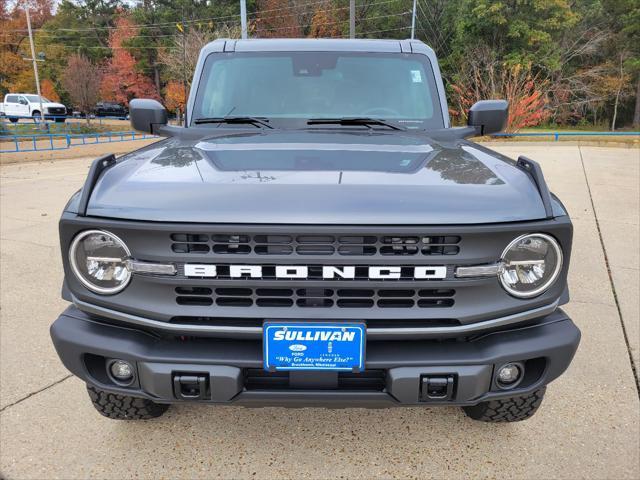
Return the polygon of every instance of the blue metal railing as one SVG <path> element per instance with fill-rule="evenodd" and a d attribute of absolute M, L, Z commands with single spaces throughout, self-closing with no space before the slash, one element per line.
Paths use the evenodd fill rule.
<path fill-rule="evenodd" d="M 85 118 L 66 116 L 46 115 L 44 121 L 37 117 L 25 116 L 14 116 L 12 115 L 8 117 L 4 115 L 0 117 L 0 135 L 10 133 L 14 131 L 26 129 L 28 134 L 32 129 L 36 133 L 83 133 L 83 130 L 92 125 L 97 125 L 102 126 L 106 124 L 102 121 L 111 120 L 128 120 L 124 117 L 91 117 L 91 124 L 87 124 Z"/>
<path fill-rule="evenodd" d="M 8 115 L 3 113 L 0 117 L 5 120 L 10 120 L 14 125 L 20 122 L 18 120 L 28 120 L 29 122 L 38 123 L 42 120 L 37 116 Z M 85 116 L 60 115 L 50 114 L 45 114 L 45 122 L 59 120 L 65 120 L 70 119 L 82 121 L 86 120 Z M 129 115 L 117 116 L 101 116 L 89 115 L 90 120 L 98 120 L 100 124 L 104 120 L 112 119 L 119 120 L 127 120 Z"/>
<path fill-rule="evenodd" d="M 491 137 L 544 137 L 553 136 L 555 141 L 559 141 L 559 138 L 563 136 L 640 136 L 640 132 L 587 132 L 581 131 L 579 132 L 535 132 L 513 133 L 499 133 L 491 135 Z"/>
<path fill-rule="evenodd" d="M 68 149 L 73 146 L 88 145 L 102 143 L 108 143 L 157 138 L 153 135 L 132 131 L 124 131 L 120 132 L 110 132 L 79 134 L 38 134 L 10 135 L 0 136 L 0 153 L 10 153 Z M 11 144 L 12 148 L 6 146 Z"/>

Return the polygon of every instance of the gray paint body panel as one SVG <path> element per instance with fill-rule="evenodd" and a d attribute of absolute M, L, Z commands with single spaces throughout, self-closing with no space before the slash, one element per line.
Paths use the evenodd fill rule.
<path fill-rule="evenodd" d="M 538 191 L 527 175 L 509 160 L 466 141 L 457 142 L 453 145 L 438 143 L 423 136 L 401 132 L 372 135 L 366 131 L 284 131 L 266 132 L 226 129 L 227 134 L 199 141 L 170 139 L 129 154 L 102 175 L 93 191 L 87 215 L 136 220 L 208 223 L 411 225 L 440 225 L 515 222 L 545 218 L 545 211 Z M 372 166 L 367 169 L 366 155 L 372 156 Z M 373 155 L 379 155 L 378 166 L 373 168 Z M 353 160 L 359 162 L 349 169 L 347 164 Z"/>
<path fill-rule="evenodd" d="M 248 39 L 235 41 L 235 52 L 244 52 L 307 51 L 333 51 L 356 52 L 373 52 L 400 53 L 400 42 L 396 40 L 370 39 L 354 39 L 350 40 L 334 39 Z"/>

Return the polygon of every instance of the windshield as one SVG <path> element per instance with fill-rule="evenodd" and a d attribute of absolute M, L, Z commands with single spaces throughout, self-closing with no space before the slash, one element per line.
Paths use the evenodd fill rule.
<path fill-rule="evenodd" d="M 38 96 L 36 95 L 25 95 L 26 98 L 29 102 L 34 103 L 38 103 L 40 100 Z M 43 103 L 51 103 L 51 101 L 41 96 L 40 98 L 41 98 Z"/>
<path fill-rule="evenodd" d="M 207 57 L 195 99 L 192 120 L 230 116 L 266 117 L 271 120 L 302 119 L 366 117 L 391 120 L 409 128 L 444 128 L 444 123 L 432 69 L 427 57 L 423 55 L 357 52 L 261 52 L 257 53 L 228 53 L 212 54 Z"/>

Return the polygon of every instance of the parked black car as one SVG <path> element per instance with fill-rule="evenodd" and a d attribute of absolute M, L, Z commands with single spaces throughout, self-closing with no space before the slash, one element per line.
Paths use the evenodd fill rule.
<path fill-rule="evenodd" d="M 98 102 L 94 110 L 95 117 L 113 117 L 124 118 L 128 115 L 128 111 L 126 107 L 120 104 L 111 102 Z"/>
<path fill-rule="evenodd" d="M 467 127 L 451 128 L 443 83 L 433 50 L 417 40 L 219 40 L 205 46 L 195 73 L 185 128 L 167 125 L 167 111 L 155 100 L 134 100 L 130 103 L 132 128 L 168 138 L 119 158 L 110 155 L 94 161 L 84 187 L 70 199 L 59 225 L 65 275 L 62 298 L 74 303 L 51 325 L 52 340 L 66 368 L 85 381 L 93 404 L 105 417 L 140 420 L 161 415 L 171 403 L 199 402 L 247 405 L 371 407 L 458 405 L 473 419 L 493 422 L 516 421 L 531 417 L 541 404 L 546 385 L 566 371 L 579 344 L 580 332 L 560 306 L 569 301 L 567 278 L 572 240 L 572 223 L 564 206 L 548 189 L 538 162 L 522 157 L 514 161 L 466 138 L 498 132 L 506 125 L 508 104 L 500 100 L 480 101 L 470 108 Z"/>

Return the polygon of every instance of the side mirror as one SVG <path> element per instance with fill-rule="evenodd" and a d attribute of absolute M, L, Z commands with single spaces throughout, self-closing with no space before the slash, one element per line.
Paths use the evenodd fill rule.
<path fill-rule="evenodd" d="M 132 99 L 129 105 L 130 122 L 133 129 L 147 133 L 156 134 L 158 129 L 163 126 L 167 125 L 168 119 L 167 111 L 158 101 L 150 99 Z"/>
<path fill-rule="evenodd" d="M 483 100 L 477 102 L 470 108 L 468 116 L 468 126 L 477 128 L 479 135 L 487 135 L 500 132 L 506 128 L 508 117 L 508 102 L 504 100 Z"/>

